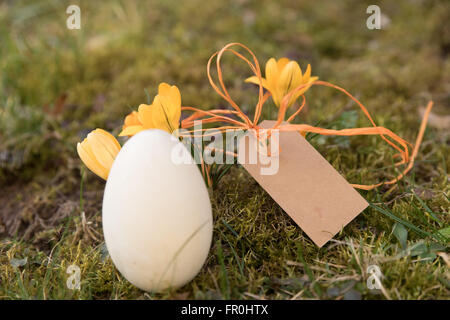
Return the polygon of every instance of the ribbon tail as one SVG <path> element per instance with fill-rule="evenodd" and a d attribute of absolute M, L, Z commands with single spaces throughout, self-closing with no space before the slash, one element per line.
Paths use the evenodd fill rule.
<path fill-rule="evenodd" d="M 421 144 L 423 139 L 427 124 L 430 113 L 433 106 L 433 101 L 429 101 L 424 114 L 420 127 L 416 140 L 412 154 L 408 162 L 408 165 L 396 178 L 389 181 L 371 185 L 366 185 L 352 184 L 353 187 L 364 190 L 371 190 L 380 186 L 384 185 L 388 185 L 396 183 L 401 179 L 413 168 L 414 162 L 419 150 Z"/>

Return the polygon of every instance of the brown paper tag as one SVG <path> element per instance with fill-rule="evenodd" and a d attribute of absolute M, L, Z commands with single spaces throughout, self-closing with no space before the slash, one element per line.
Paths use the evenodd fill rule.
<path fill-rule="evenodd" d="M 352 186 L 336 171 L 328 161 L 297 132 L 279 132 L 279 139 L 280 151 L 278 155 L 278 169 L 275 174 L 267 174 L 276 169 L 275 158 L 270 165 L 268 159 L 256 152 L 256 140 L 252 134 L 248 133 L 239 140 L 238 161 L 269 194 L 280 206 L 320 248 L 369 205 Z M 263 128 L 271 128 L 276 121 L 264 121 L 259 125 Z M 258 156 L 254 164 L 249 163 L 251 153 L 255 156 L 255 151 Z"/>

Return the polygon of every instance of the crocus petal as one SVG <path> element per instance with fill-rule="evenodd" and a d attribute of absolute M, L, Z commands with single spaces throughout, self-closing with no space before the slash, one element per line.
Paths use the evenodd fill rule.
<path fill-rule="evenodd" d="M 174 130 L 178 129 L 180 124 L 181 112 L 181 103 L 180 105 L 176 105 L 172 110 L 170 118 L 171 123 Z"/>
<path fill-rule="evenodd" d="M 179 90 L 178 87 L 174 86 L 172 86 L 171 91 L 172 91 L 173 103 L 176 105 L 181 107 L 181 95 Z"/>
<path fill-rule="evenodd" d="M 181 95 L 179 89 L 175 86 L 171 86 L 166 83 L 161 83 L 158 88 L 158 94 L 155 98 L 153 102 L 155 109 L 154 122 L 154 126 L 164 130 L 169 129 L 169 132 L 171 132 L 179 127 L 179 125 L 181 114 Z M 163 120 L 165 120 L 166 124 L 162 124 Z M 164 113 L 160 113 L 161 110 Z M 169 122 L 167 125 L 167 121 Z"/>
<path fill-rule="evenodd" d="M 96 129 L 95 131 L 90 134 L 94 134 L 96 135 L 96 139 L 101 143 L 103 147 L 111 156 L 114 159 L 118 152 L 120 151 L 121 147 L 118 141 L 111 134 L 106 131 L 102 129 Z"/>
<path fill-rule="evenodd" d="M 311 87 L 313 82 L 319 78 L 317 77 L 311 77 L 308 82 L 302 84 L 309 84 L 307 85 L 296 93 L 290 100 L 289 105 L 292 105 L 298 98 L 299 97 L 303 94 Z"/>
<path fill-rule="evenodd" d="M 170 86 L 169 84 L 165 83 L 161 83 L 158 88 L 158 95 L 161 96 L 170 97 L 171 102 L 175 105 L 180 105 L 181 107 L 181 95 L 177 87 L 175 86 Z"/>
<path fill-rule="evenodd" d="M 302 78 L 301 74 L 301 70 L 297 62 L 291 60 L 285 67 L 281 73 L 277 84 L 277 88 L 280 95 L 280 100 L 288 93 L 297 86 L 301 84 L 301 80 Z"/>
<path fill-rule="evenodd" d="M 271 57 L 266 64 L 265 69 L 265 77 L 267 80 L 267 84 L 270 89 L 268 90 L 272 90 L 276 88 L 276 84 L 278 77 L 278 72 L 277 63 L 275 59 Z"/>
<path fill-rule="evenodd" d="M 142 124 L 145 129 L 150 129 L 155 127 L 153 123 L 153 110 L 152 105 L 141 104 L 138 109 L 138 118 L 139 120 Z"/>
<path fill-rule="evenodd" d="M 278 73 L 281 73 L 284 68 L 289 62 L 290 60 L 288 58 L 284 57 L 282 58 L 281 58 L 277 61 L 277 65 Z"/>
<path fill-rule="evenodd" d="M 136 125 L 141 125 L 141 123 L 139 120 L 138 116 L 138 112 L 134 111 L 133 111 L 125 117 L 124 123 L 124 127 Z"/>
<path fill-rule="evenodd" d="M 77 152 L 80 158 L 83 162 L 88 168 L 90 170 L 105 180 L 107 179 L 108 173 L 106 169 L 98 162 L 93 154 L 90 149 L 85 144 L 86 138 L 82 143 L 78 143 L 77 146 Z"/>
<path fill-rule="evenodd" d="M 179 90 L 176 86 L 172 86 L 170 89 L 170 104 L 168 112 L 169 120 L 171 121 L 172 127 L 177 128 L 178 128 L 181 115 L 181 95 Z"/>
<path fill-rule="evenodd" d="M 133 111 L 125 117 L 124 123 L 122 127 L 122 130 L 119 136 L 131 136 L 144 129 L 143 125 L 139 119 L 139 114 L 137 111 Z"/>
<path fill-rule="evenodd" d="M 181 95 L 179 89 L 175 86 L 171 86 L 166 83 L 160 83 L 158 90 L 158 94 L 155 98 L 153 102 L 154 106 L 160 105 L 162 109 L 154 112 L 164 111 L 163 115 L 164 115 L 163 119 L 168 120 L 169 124 L 162 127 L 171 129 L 170 132 L 178 128 L 181 115 Z M 161 126 L 154 123 L 156 127 Z M 160 124 L 162 119 L 158 119 Z M 159 117 L 155 115 L 155 119 Z"/>
<path fill-rule="evenodd" d="M 175 128 L 170 120 L 169 116 L 171 112 L 170 109 L 172 106 L 171 102 L 170 97 L 157 95 L 154 100 L 152 105 L 153 111 L 153 121 L 154 127 L 159 129 L 164 130 L 170 133 L 174 130 L 178 128 L 178 126 Z"/>
<path fill-rule="evenodd" d="M 259 79 L 257 76 L 253 76 L 246 79 L 245 82 L 250 83 L 252 83 L 258 85 L 260 84 Z M 265 78 L 261 78 L 262 82 L 262 86 L 267 90 L 269 90 L 267 83 L 267 80 Z"/>
<path fill-rule="evenodd" d="M 304 74 L 303 75 L 302 80 L 305 84 L 306 83 L 309 81 L 311 74 L 311 67 L 309 63 L 307 67 L 307 68 Z"/>
<path fill-rule="evenodd" d="M 108 146 L 105 145 L 100 136 L 92 132 L 87 137 L 89 147 L 95 158 L 101 164 L 103 168 L 108 169 L 112 166 L 115 156 L 111 151 Z"/>
<path fill-rule="evenodd" d="M 158 89 L 158 95 L 162 95 L 169 96 L 171 95 L 171 86 L 168 84 L 163 82 L 159 84 Z"/>
<path fill-rule="evenodd" d="M 145 129 L 142 125 L 136 125 L 132 126 L 129 126 L 125 128 L 120 132 L 119 136 L 132 136 Z"/>
<path fill-rule="evenodd" d="M 308 82 L 305 82 L 309 84 L 308 85 L 302 89 L 298 95 L 299 96 L 308 90 L 312 85 L 312 83 L 318 79 L 318 77 L 311 77 Z"/>

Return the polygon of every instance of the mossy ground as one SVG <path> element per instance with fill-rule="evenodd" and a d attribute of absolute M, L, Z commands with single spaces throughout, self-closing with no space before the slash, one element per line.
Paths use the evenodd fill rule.
<path fill-rule="evenodd" d="M 449 181 L 450 31 L 448 27 L 450 8 L 448 1 L 380 1 L 384 30 L 366 29 L 366 8 L 374 1 L 202 1 L 121 1 L 96 2 L 76 1 L 81 6 L 82 30 L 67 30 L 65 9 L 75 1 L 20 1 L 0 3 L 0 187 L 0 299 L 141 299 L 156 298 L 311 299 L 320 298 L 343 299 L 448 299 L 450 291 L 448 242 L 437 232 L 449 226 Z M 215 221 L 213 242 L 207 262 L 199 275 L 183 288 L 156 295 L 147 294 L 135 288 L 116 271 L 105 250 L 101 226 L 101 204 L 104 182 L 89 172 L 81 179 L 83 166 L 77 156 L 75 146 L 90 130 L 100 127 L 117 134 L 124 116 L 146 100 L 144 88 L 154 95 L 158 83 L 163 81 L 179 85 L 184 104 L 205 108 L 226 106 L 210 86 L 205 73 L 206 61 L 214 51 L 233 41 L 243 42 L 254 51 L 262 64 L 270 57 L 288 56 L 299 61 L 302 68 L 311 62 L 313 74 L 347 89 L 366 105 L 377 122 L 413 143 L 421 120 L 420 107 L 432 98 L 436 105 L 413 171 L 394 187 L 360 193 L 375 206 L 368 208 L 323 248 L 318 249 L 279 207 L 242 168 L 234 167 L 211 193 Z M 377 138 L 316 138 L 310 141 L 349 181 L 370 183 L 393 177 L 392 151 Z M 337 128 L 367 125 L 360 112 L 342 95 L 330 89 L 316 87 L 307 92 L 308 110 L 300 117 L 302 122 Z M 249 114 L 257 96 L 256 88 L 241 81 L 251 74 L 244 64 L 227 57 L 225 75 L 233 97 Z M 383 273 L 381 292 L 373 292 L 366 287 L 367 266 L 377 264 Z M 67 267 L 73 263 L 81 268 L 81 290 L 67 289 Z"/>

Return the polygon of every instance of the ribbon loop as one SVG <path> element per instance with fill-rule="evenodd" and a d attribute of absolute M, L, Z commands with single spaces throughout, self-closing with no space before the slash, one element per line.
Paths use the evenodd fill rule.
<path fill-rule="evenodd" d="M 346 90 L 336 85 L 323 81 L 317 80 L 311 83 L 303 84 L 292 90 L 283 97 L 279 108 L 277 120 L 273 127 L 269 129 L 269 138 L 272 130 L 289 131 L 297 131 L 302 134 L 309 132 L 325 135 L 350 136 L 363 135 L 378 135 L 387 143 L 398 152 L 395 156 L 402 158 L 395 165 L 407 165 L 405 169 L 392 180 L 369 185 L 351 184 L 357 189 L 370 190 L 383 185 L 388 185 L 396 183 L 406 175 L 412 168 L 425 132 L 427 121 L 433 105 L 432 101 L 428 102 L 411 156 L 408 147 L 412 145 L 385 127 L 377 126 L 364 105 Z M 182 110 L 195 112 L 182 121 L 181 128 L 192 128 L 195 120 L 200 120 L 206 123 L 214 123 L 225 122 L 233 125 L 227 126 L 222 126 L 215 128 L 223 133 L 230 130 L 255 130 L 258 141 L 260 128 L 258 124 L 264 104 L 270 96 L 270 92 L 264 93 L 260 65 L 254 53 L 245 45 L 238 43 L 230 43 L 211 56 L 207 64 L 207 75 L 212 88 L 225 100 L 229 103 L 234 110 L 228 110 L 216 109 L 207 111 L 191 107 L 182 107 Z M 303 89 L 314 85 L 330 87 L 342 92 L 357 104 L 373 127 L 354 128 L 335 130 L 322 128 L 304 124 L 294 124 L 290 123 L 303 109 L 306 104 L 305 95 L 301 94 L 302 102 L 298 109 L 284 123 L 289 101 L 296 93 Z M 231 97 L 224 83 L 221 65 L 221 58 L 225 52 L 230 52 L 245 62 L 250 68 L 259 81 L 258 86 L 258 101 L 255 107 L 253 121 L 246 115 Z M 214 58 L 216 58 L 216 70 L 220 88 L 214 81 L 211 75 L 211 65 Z M 238 47 L 245 50 L 252 57 L 253 63 L 243 55 L 230 47 Z M 187 130 L 188 133 L 202 132 L 208 129 Z M 202 163 L 202 170 L 208 174 L 208 170 Z M 239 117 L 242 121 L 236 120 L 234 116 Z"/>

